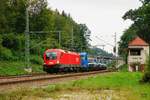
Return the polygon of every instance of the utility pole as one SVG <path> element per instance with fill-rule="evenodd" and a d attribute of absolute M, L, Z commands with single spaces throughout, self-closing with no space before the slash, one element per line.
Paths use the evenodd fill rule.
<path fill-rule="evenodd" d="M 71 47 L 73 51 L 74 49 L 74 37 L 73 26 L 72 27 L 72 36 L 71 34 L 72 39 L 71 46 L 73 47 Z"/>
<path fill-rule="evenodd" d="M 114 36 L 115 48 L 115 60 L 116 64 L 115 62 L 115 67 L 116 69 L 118 64 L 116 63 L 118 63 L 117 56 L 117 36 L 116 32 Z"/>
<path fill-rule="evenodd" d="M 105 45 L 101 45 L 104 51 L 104 49 Z"/>
<path fill-rule="evenodd" d="M 25 70 L 29 72 L 32 72 L 32 68 L 30 68 L 30 37 L 29 32 L 30 34 L 29 29 L 29 7 L 27 7 L 26 10 L 26 23 L 25 36 L 25 65 L 26 69 Z M 30 70 L 29 71 L 29 69 L 30 69 Z"/>
<path fill-rule="evenodd" d="M 58 31 L 59 37 L 59 48 L 61 48 L 61 31 Z"/>
<path fill-rule="evenodd" d="M 117 37 L 116 32 L 114 36 L 115 48 L 115 57 L 117 57 Z"/>
<path fill-rule="evenodd" d="M 26 11 L 25 12 L 26 18 L 26 22 L 25 37 L 25 71 L 26 71 L 30 73 L 32 72 L 32 67 L 30 65 L 30 33 L 45 33 L 54 32 L 58 32 L 59 36 L 59 49 L 61 46 L 61 31 L 33 31 L 35 32 L 31 31 L 30 32 L 29 25 L 29 14 L 30 0 L 29 0 L 27 4 Z"/>

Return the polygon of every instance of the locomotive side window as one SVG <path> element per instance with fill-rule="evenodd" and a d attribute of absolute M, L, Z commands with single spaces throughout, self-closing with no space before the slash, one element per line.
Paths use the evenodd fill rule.
<path fill-rule="evenodd" d="M 54 60 L 57 59 L 57 53 L 55 52 L 47 52 L 46 55 L 46 59 L 50 60 Z"/>

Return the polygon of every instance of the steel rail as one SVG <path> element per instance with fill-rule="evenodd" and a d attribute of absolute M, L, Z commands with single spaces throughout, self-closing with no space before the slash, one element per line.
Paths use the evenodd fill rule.
<path fill-rule="evenodd" d="M 102 70 L 100 71 L 95 71 L 89 72 L 77 73 L 67 74 L 61 75 L 57 75 L 57 74 L 52 76 L 48 74 L 49 75 L 38 76 L 40 77 L 37 76 L 33 77 L 35 76 L 31 77 L 24 77 L 20 78 L 22 77 L 18 78 L 14 79 L 14 77 L 12 80 L 10 79 L 3 81 L 2 82 L 0 78 L 0 86 L 7 85 L 19 84 L 23 83 L 34 82 L 38 81 L 51 80 L 65 78 L 77 76 L 83 76 L 90 75 L 94 74 L 92 75 L 100 73 L 112 72 L 113 71 L 106 70 Z"/>
<path fill-rule="evenodd" d="M 39 75 L 47 75 L 47 73 L 34 73 L 30 74 L 26 74 L 14 75 L 0 75 L 0 79 L 7 79 L 18 78 L 27 77 L 31 77 Z"/>

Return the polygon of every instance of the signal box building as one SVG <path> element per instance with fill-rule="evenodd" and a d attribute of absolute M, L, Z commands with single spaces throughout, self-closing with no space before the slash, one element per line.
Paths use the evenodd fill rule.
<path fill-rule="evenodd" d="M 149 54 L 149 44 L 145 42 L 145 41 L 138 37 L 134 38 L 130 43 L 129 41 L 128 48 L 128 67 L 129 71 L 133 72 L 134 71 L 142 71 L 142 72 L 144 71 L 144 67 L 146 62 L 147 57 Z"/>

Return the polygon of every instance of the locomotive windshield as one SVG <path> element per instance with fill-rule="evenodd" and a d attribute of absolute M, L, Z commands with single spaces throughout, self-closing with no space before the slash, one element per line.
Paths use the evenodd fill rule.
<path fill-rule="evenodd" d="M 87 56 L 83 55 L 81 55 L 81 59 L 83 60 L 87 60 Z"/>
<path fill-rule="evenodd" d="M 50 60 L 54 60 L 57 59 L 57 53 L 55 52 L 47 52 L 46 55 L 46 59 Z"/>

